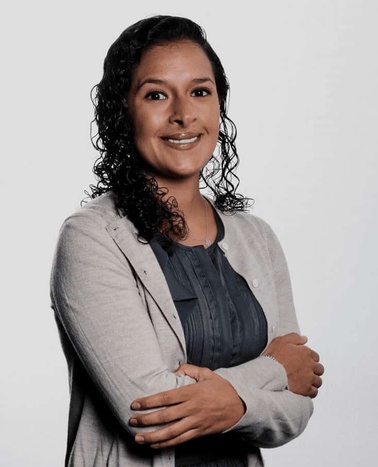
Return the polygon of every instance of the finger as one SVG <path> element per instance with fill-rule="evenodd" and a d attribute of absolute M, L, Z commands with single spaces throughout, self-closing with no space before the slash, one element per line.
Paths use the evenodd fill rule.
<path fill-rule="evenodd" d="M 203 370 L 203 368 L 194 365 L 188 364 L 183 364 L 176 370 L 175 374 L 180 375 L 186 375 L 191 377 L 197 381 L 201 378 L 201 370 Z"/>
<path fill-rule="evenodd" d="M 313 381 L 313 385 L 315 388 L 319 388 L 321 387 L 323 382 L 321 378 L 320 377 L 315 375 Z"/>
<path fill-rule="evenodd" d="M 185 387 L 173 389 L 142 398 L 137 399 L 131 403 L 131 408 L 134 410 L 144 410 L 162 407 L 180 403 L 187 399 L 188 395 L 188 389 L 191 386 L 185 386 Z"/>
<path fill-rule="evenodd" d="M 183 403 L 177 405 L 162 409 L 148 414 L 138 413 L 132 416 L 129 421 L 129 425 L 136 427 L 146 427 L 151 426 L 162 425 L 176 421 L 184 418 L 189 415 L 187 404 Z"/>
<path fill-rule="evenodd" d="M 305 336 L 300 335 L 297 333 L 293 332 L 282 336 L 282 340 L 283 340 L 288 343 L 294 344 L 301 345 L 305 344 L 308 340 L 309 339 Z"/>
<path fill-rule="evenodd" d="M 315 351 L 311 349 L 311 355 L 312 359 L 316 362 L 319 362 L 320 361 L 320 357 L 318 353 Z"/>
<path fill-rule="evenodd" d="M 146 444 L 155 445 L 156 448 L 158 442 L 161 448 L 163 443 L 172 442 L 178 444 L 187 440 L 189 436 L 193 436 L 196 429 L 192 417 L 186 418 L 159 429 L 151 432 L 147 432 L 139 433 L 135 436 L 135 441 L 139 444 Z"/>
<path fill-rule="evenodd" d="M 311 398 L 313 398 L 317 397 L 318 393 L 318 389 L 314 386 L 312 386 L 312 387 L 309 391 L 307 395 Z"/>
<path fill-rule="evenodd" d="M 317 363 L 315 366 L 314 371 L 315 374 L 319 376 L 321 376 L 323 375 L 325 371 L 324 367 L 321 363 Z"/>
<path fill-rule="evenodd" d="M 194 365 L 193 365 L 186 363 L 182 363 L 184 364 L 180 364 L 180 365 L 175 372 L 175 374 L 188 374 L 185 372 L 190 371 L 191 366 L 192 367 L 194 367 L 193 370 L 194 372 L 194 368 L 199 368 Z"/>

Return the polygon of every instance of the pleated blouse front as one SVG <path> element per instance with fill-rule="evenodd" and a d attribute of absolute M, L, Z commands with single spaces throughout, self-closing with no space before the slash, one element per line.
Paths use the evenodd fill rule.
<path fill-rule="evenodd" d="M 172 244 L 167 249 L 165 240 L 160 236 L 156 236 L 150 243 L 164 274 L 183 327 L 187 349 L 188 363 L 214 370 L 223 367 L 230 367 L 241 364 L 258 356 L 266 346 L 267 338 L 267 324 L 263 310 L 244 279 L 234 271 L 218 244 L 224 238 L 224 225 L 215 210 L 218 232 L 216 240 L 208 249 L 201 246 L 188 246 L 176 243 Z M 246 466 L 246 449 L 241 439 L 231 432 L 224 434 L 214 435 L 201 438 L 179 445 L 176 449 L 176 466 L 237 467 Z"/>

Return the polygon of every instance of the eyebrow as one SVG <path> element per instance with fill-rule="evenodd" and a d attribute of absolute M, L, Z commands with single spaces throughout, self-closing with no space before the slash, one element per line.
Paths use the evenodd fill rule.
<path fill-rule="evenodd" d="M 168 83 L 164 80 L 155 78 L 147 78 L 137 85 L 137 90 L 141 89 L 144 85 L 149 84 L 155 84 L 160 85 Z M 200 84 L 208 82 L 210 82 L 215 85 L 214 81 L 209 77 L 202 77 L 200 78 L 196 78 L 191 81 L 192 83 L 196 84 Z"/>

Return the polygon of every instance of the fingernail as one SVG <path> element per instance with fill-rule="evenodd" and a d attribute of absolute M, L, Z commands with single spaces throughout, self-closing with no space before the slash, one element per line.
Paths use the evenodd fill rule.
<path fill-rule="evenodd" d="M 141 404 L 139 402 L 135 402 L 135 401 L 131 404 L 131 408 L 134 410 L 139 410 L 141 408 Z"/>
<path fill-rule="evenodd" d="M 138 420 L 136 418 L 132 418 L 129 420 L 129 424 L 133 426 L 138 426 Z"/>
<path fill-rule="evenodd" d="M 144 443 L 144 437 L 140 435 L 136 435 L 135 437 L 135 441 L 138 443 Z"/>

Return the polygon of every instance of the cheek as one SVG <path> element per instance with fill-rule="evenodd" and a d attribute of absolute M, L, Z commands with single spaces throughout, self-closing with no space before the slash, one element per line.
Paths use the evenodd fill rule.
<path fill-rule="evenodd" d="M 220 124 L 220 116 L 219 107 L 216 107 L 210 115 L 208 121 L 211 122 L 210 125 L 211 131 L 216 139 L 217 141 L 218 137 Z"/>
<path fill-rule="evenodd" d="M 212 127 L 218 127 L 219 129 L 220 115 L 220 108 L 218 102 L 217 103 L 212 105 L 208 112 L 208 121 L 211 121 L 212 123 Z"/>
<path fill-rule="evenodd" d="M 140 152 L 143 152 L 143 148 L 147 146 L 149 142 L 152 132 L 152 127 L 150 122 L 148 118 L 141 113 L 137 113 L 133 118 L 134 132 L 134 141 L 137 148 Z"/>
<path fill-rule="evenodd" d="M 157 133 L 162 126 L 161 118 L 158 115 L 152 114 L 149 112 L 138 112 L 134 120 L 135 134 L 138 138 L 140 140 L 144 138 L 151 138 L 155 137 Z"/>

